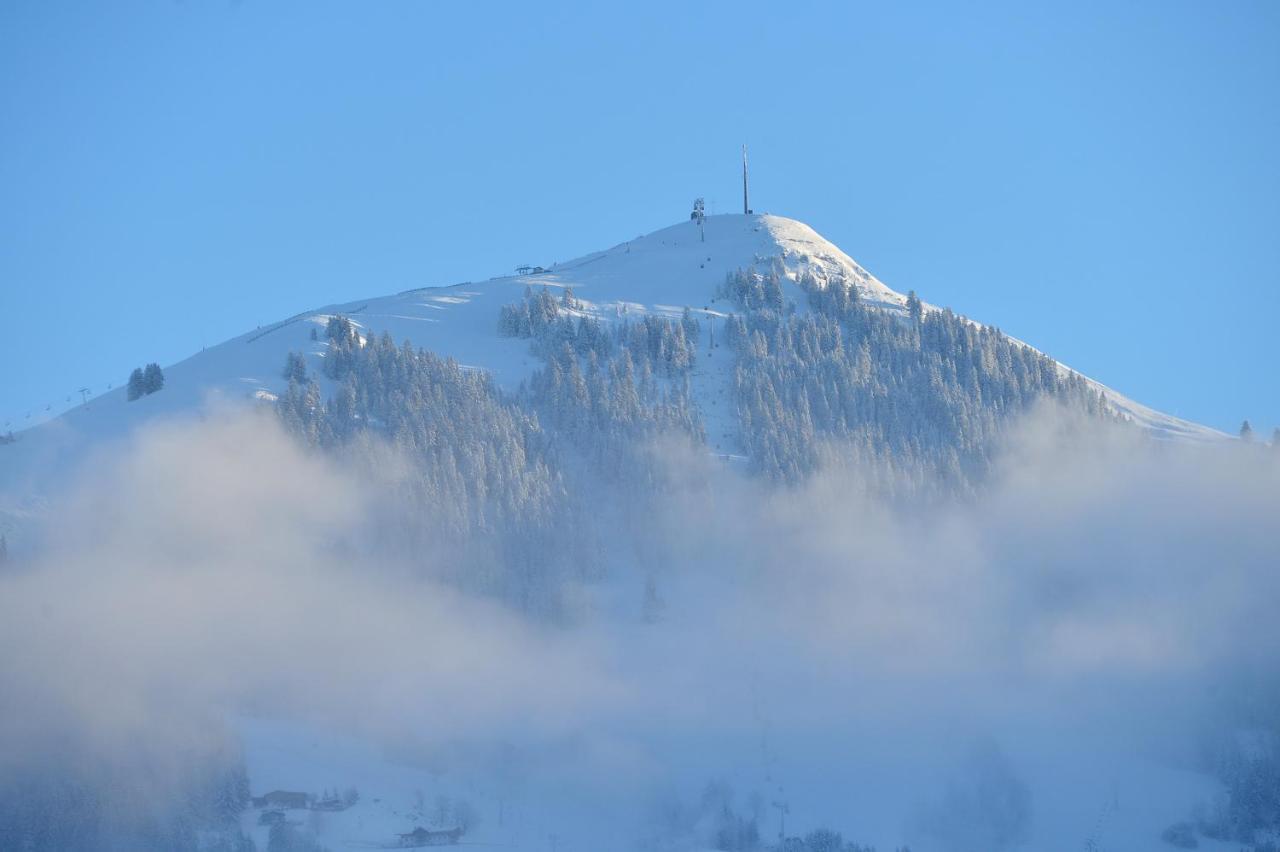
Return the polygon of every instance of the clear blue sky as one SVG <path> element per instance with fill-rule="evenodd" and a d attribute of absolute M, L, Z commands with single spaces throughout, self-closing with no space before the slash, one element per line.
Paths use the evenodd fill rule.
<path fill-rule="evenodd" d="M 98 392 L 146 360 L 170 363 L 254 326 L 329 302 L 504 273 L 518 263 L 562 260 L 683 219 L 698 194 L 726 213 L 737 203 L 739 144 L 751 144 L 754 208 L 806 220 L 889 284 L 998 326 L 1153 407 L 1233 431 L 1245 416 L 1266 433 L 1280 421 L 1277 333 L 1280 284 L 1280 2 L 987 4 L 713 3 L 573 5 L 398 2 L 76 2 L 8 0 L 0 8 L 0 417 L 16 430 L 86 385 Z"/>

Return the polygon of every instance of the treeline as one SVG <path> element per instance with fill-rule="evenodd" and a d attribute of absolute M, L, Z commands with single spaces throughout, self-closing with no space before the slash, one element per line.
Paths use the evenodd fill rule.
<path fill-rule="evenodd" d="M 330 381 L 328 396 L 308 373 L 305 356 L 290 352 L 282 369 L 290 384 L 276 403 L 283 424 L 308 445 L 331 453 L 377 477 L 379 446 L 391 445 L 413 469 L 387 487 L 382 540 L 394 542 L 437 566 L 448 565 L 449 576 L 470 589 L 494 593 L 528 609 L 557 611 L 564 582 L 599 575 L 606 555 L 603 515 L 649 499 L 661 485 L 662 464 L 648 450 L 652 439 L 665 434 L 700 443 L 703 429 L 688 385 L 698 327 L 692 316 L 679 321 L 652 317 L 605 326 L 593 318 L 570 315 L 577 308 L 570 292 L 555 300 L 545 291 L 529 292 L 518 310 L 508 306 L 502 316 L 540 317 L 519 328 L 546 363 L 512 395 L 503 395 L 485 372 L 465 369 L 452 360 L 382 337 L 363 336 L 347 317 L 329 320 L 322 374 Z"/>
<path fill-rule="evenodd" d="M 557 299 L 544 289 L 526 290 L 522 302 L 502 309 L 499 330 L 530 339 L 531 351 L 546 362 L 518 391 L 518 399 L 544 423 L 566 488 L 578 555 L 590 578 L 601 576 L 612 562 L 641 567 L 647 575 L 638 610 L 644 619 L 654 621 L 663 606 L 653 565 L 661 560 L 653 547 L 651 520 L 659 515 L 657 505 L 672 486 L 670 451 L 705 445 L 704 429 L 690 385 L 700 326 L 687 307 L 679 320 L 645 315 L 633 321 L 624 314 L 610 324 L 585 315 L 569 289 Z"/>
<path fill-rule="evenodd" d="M 1219 747 L 1212 770 L 1223 783 L 1225 795 L 1206 813 L 1199 814 L 1195 828 L 1205 836 L 1213 839 L 1246 843 L 1259 843 L 1265 839 L 1280 840 L 1280 733 L 1273 724 L 1253 732 L 1254 741 L 1245 747 L 1233 732 L 1230 740 Z M 1182 829 L 1194 842 L 1194 832 L 1187 822 Z"/>
<path fill-rule="evenodd" d="M 1045 396 L 1100 417 L 1106 404 L 1078 375 L 1066 373 L 1052 360 L 988 327 L 979 327 L 947 310 L 925 312 L 913 293 L 904 314 L 864 305 L 854 284 L 838 278 L 823 285 L 808 275 L 797 282 L 807 295 L 808 311 L 801 312 L 785 302 L 778 272 L 739 271 L 728 276 L 717 295 L 730 299 L 744 311 L 727 319 L 726 339 L 739 356 L 733 384 L 743 443 L 754 469 L 773 480 L 799 482 L 832 456 L 892 468 L 923 487 L 954 493 L 968 489 L 987 472 L 995 442 L 1012 416 L 1026 411 Z"/>
<path fill-rule="evenodd" d="M 143 789 L 137 778 L 155 779 L 154 767 L 94 767 L 83 761 L 61 762 L 50 760 L 39 765 L 9 766 L 0 782 L 0 850 L 72 850 L 112 852 L 125 849 L 141 852 L 250 852 L 254 843 L 238 829 L 238 817 L 249 804 L 249 782 L 242 762 L 237 758 L 228 762 L 213 760 L 189 767 L 172 785 Z M 218 842 L 212 846 L 209 838 L 217 836 Z"/>
<path fill-rule="evenodd" d="M 527 287 L 522 301 L 501 307 L 498 328 L 503 336 L 531 339 L 534 353 L 547 360 L 558 358 L 567 347 L 582 358 L 594 353 L 601 360 L 609 360 L 621 350 L 627 351 L 633 360 L 647 364 L 650 370 L 666 378 L 685 376 L 694 363 L 700 325 L 687 306 L 679 322 L 647 314 L 634 321 L 624 318 L 619 322 L 607 325 L 584 313 L 571 288 L 565 288 L 558 299 L 545 287 L 537 291 Z"/>
<path fill-rule="evenodd" d="M 396 478 L 386 492 L 383 537 L 410 552 L 426 553 L 435 566 L 451 566 L 452 575 L 471 587 L 512 593 L 527 606 L 560 554 L 556 534 L 563 517 L 564 488 L 548 454 L 547 438 L 536 417 L 516 401 L 504 399 L 485 372 L 463 369 L 456 362 L 406 344 L 397 346 L 388 335 L 361 338 L 348 319 L 336 316 L 329 324 L 329 341 L 323 371 L 335 386 L 326 400 L 317 382 L 306 377 L 305 360 L 291 353 L 284 368 L 290 383 L 276 405 L 284 425 L 310 446 L 325 449 L 376 476 L 380 463 L 375 435 L 398 450 L 397 461 L 411 465 L 411 475 Z"/>
<path fill-rule="evenodd" d="M 593 475 L 609 481 L 626 481 L 638 475 L 647 479 L 655 473 L 647 462 L 647 441 L 662 435 L 679 435 L 699 443 L 704 440 L 702 424 L 694 405 L 687 374 L 666 382 L 655 373 L 656 359 L 643 356 L 636 360 L 629 348 L 619 348 L 613 357 L 602 359 L 594 351 L 582 358 L 566 344 L 521 389 L 520 397 L 550 429 L 561 454 L 572 453 L 587 461 Z"/>
<path fill-rule="evenodd" d="M 828 829 L 817 829 L 801 837 L 788 837 L 773 848 L 775 852 L 876 852 L 876 847 L 845 840 L 841 834 Z M 909 848 L 901 847 L 894 852 L 910 852 Z"/>
<path fill-rule="evenodd" d="M 648 845 L 655 848 L 683 848 L 690 845 L 727 852 L 876 852 L 875 847 L 848 841 L 838 832 L 825 828 L 817 828 L 803 835 L 783 837 L 779 835 L 776 842 L 767 842 L 762 837 L 761 823 L 765 815 L 765 800 L 757 793 L 753 793 L 741 807 L 736 801 L 732 788 L 725 781 L 712 781 L 706 785 L 699 799 L 691 804 L 674 797 L 658 803 Z M 904 846 L 894 852 L 911 852 Z"/>
<path fill-rule="evenodd" d="M 545 422 L 562 451 L 586 458 L 593 473 L 615 482 L 634 476 L 650 478 L 654 472 L 644 463 L 647 441 L 662 434 L 677 434 L 701 443 L 704 433 L 688 381 L 695 358 L 700 326 L 687 307 L 680 322 L 647 314 L 634 322 L 628 319 L 607 325 L 582 313 L 571 289 L 566 288 L 558 300 L 545 288 L 538 291 L 527 289 L 521 302 L 501 308 L 499 326 L 503 334 L 531 339 L 531 350 L 547 363 L 520 389 L 519 398 Z"/>

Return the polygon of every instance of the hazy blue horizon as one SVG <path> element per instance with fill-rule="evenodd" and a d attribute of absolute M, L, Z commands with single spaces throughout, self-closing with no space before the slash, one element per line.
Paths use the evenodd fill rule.
<path fill-rule="evenodd" d="M 1265 3 L 1024 6 L 999 3 L 962 11 L 928 3 L 894 7 L 653 4 L 623 12 L 555 4 L 466 6 L 135 2 L 96 7 L 17 2 L 0 9 L 0 105 L 7 123 L 0 149 L 0 311 L 12 321 L 0 345 L 6 368 L 0 422 L 17 431 L 88 387 L 97 394 L 145 361 L 169 364 L 252 328 L 326 303 L 507 273 L 516 264 L 561 261 L 682 220 L 697 195 L 722 214 L 739 208 L 739 145 L 751 145 L 753 208 L 808 222 L 889 285 L 994 325 L 1149 406 L 1233 432 L 1246 417 L 1265 438 L 1280 421 L 1272 356 L 1280 253 L 1280 7 Z"/>

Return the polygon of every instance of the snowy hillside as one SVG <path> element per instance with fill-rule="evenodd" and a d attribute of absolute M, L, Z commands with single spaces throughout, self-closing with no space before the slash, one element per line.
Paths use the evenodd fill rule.
<path fill-rule="evenodd" d="M 1275 580 L 1265 469 L 1245 444 L 1139 405 L 998 333 L 892 290 L 803 223 L 774 216 L 724 216 L 681 223 L 548 269 L 320 307 L 251 331 L 166 368 L 162 390 L 129 401 L 122 387 L 0 445 L 0 528 L 16 555 L 0 603 L 1 685 L 34 698 L 24 724 L 83 695 L 90 721 L 105 707 L 138 767 L 176 763 L 205 787 L 128 793 L 169 803 L 148 848 L 209 852 L 391 848 L 450 841 L 523 850 L 640 850 L 655 852 L 867 852 L 852 842 L 929 852 L 1009 852 L 1161 848 L 1165 831 L 1200 833 L 1200 848 L 1224 852 L 1271 812 L 1252 803 L 1280 761 L 1280 738 L 1249 751 L 1204 733 L 1202 700 L 1240 654 L 1240 629 L 1253 650 Z M 117 788 L 86 805 L 54 783 L 35 794 L 51 749 L 37 746 L 17 794 L 0 797 L 1 847 L 7 828 L 96 832 Z M 1004 440 L 1028 456 L 1001 470 L 987 451 Z M 1077 417 L 1086 441 L 1054 443 L 1062 422 Z M 184 752 L 226 721 L 231 741 Z M 171 844 L 194 824 L 211 836 Z"/>
<path fill-rule="evenodd" d="M 273 398 L 286 386 L 280 372 L 289 351 L 306 351 L 313 361 L 324 356 L 324 338 L 311 339 L 333 314 L 349 315 L 363 333 L 384 334 L 490 372 L 500 387 L 513 390 L 541 363 L 530 355 L 527 341 L 500 337 L 496 327 L 500 307 L 519 299 L 527 287 L 572 288 L 585 313 L 607 322 L 648 313 L 677 318 L 687 305 L 703 318 L 703 333 L 709 337 L 732 306 L 714 299 L 716 289 L 735 269 L 779 267 L 791 281 L 806 273 L 821 283 L 837 277 L 856 283 L 865 303 L 902 312 L 907 298 L 883 284 L 830 242 L 799 221 L 771 215 L 721 215 L 706 218 L 704 235 L 693 221 L 683 222 L 539 272 L 416 290 L 321 307 L 248 332 L 166 368 L 165 391 L 128 403 L 123 388 L 108 392 L 50 422 L 21 433 L 17 444 L 0 448 L 0 488 L 12 494 L 44 490 L 37 485 L 49 476 L 49 461 L 73 458 L 96 441 L 123 436 L 136 424 L 162 414 L 194 410 L 212 397 L 235 401 Z M 701 342 L 707 357 L 700 358 L 692 378 L 712 451 L 731 453 L 737 449 L 726 387 L 733 354 L 723 349 L 711 349 Z M 1221 432 L 1160 413 L 1091 381 L 1117 412 L 1163 437 L 1198 440 L 1223 438 Z M 804 295 L 794 288 L 786 295 L 803 309 Z"/>

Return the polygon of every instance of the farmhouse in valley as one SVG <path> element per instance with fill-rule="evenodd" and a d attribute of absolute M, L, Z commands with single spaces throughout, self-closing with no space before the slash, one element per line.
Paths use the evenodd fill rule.
<path fill-rule="evenodd" d="M 427 829 L 419 827 L 412 832 L 399 835 L 400 847 L 405 848 L 412 848 L 433 846 L 456 845 L 464 832 L 461 827 L 449 829 Z"/>
<path fill-rule="evenodd" d="M 253 806 L 259 808 L 308 809 L 310 798 L 307 793 L 275 790 L 253 799 Z"/>

